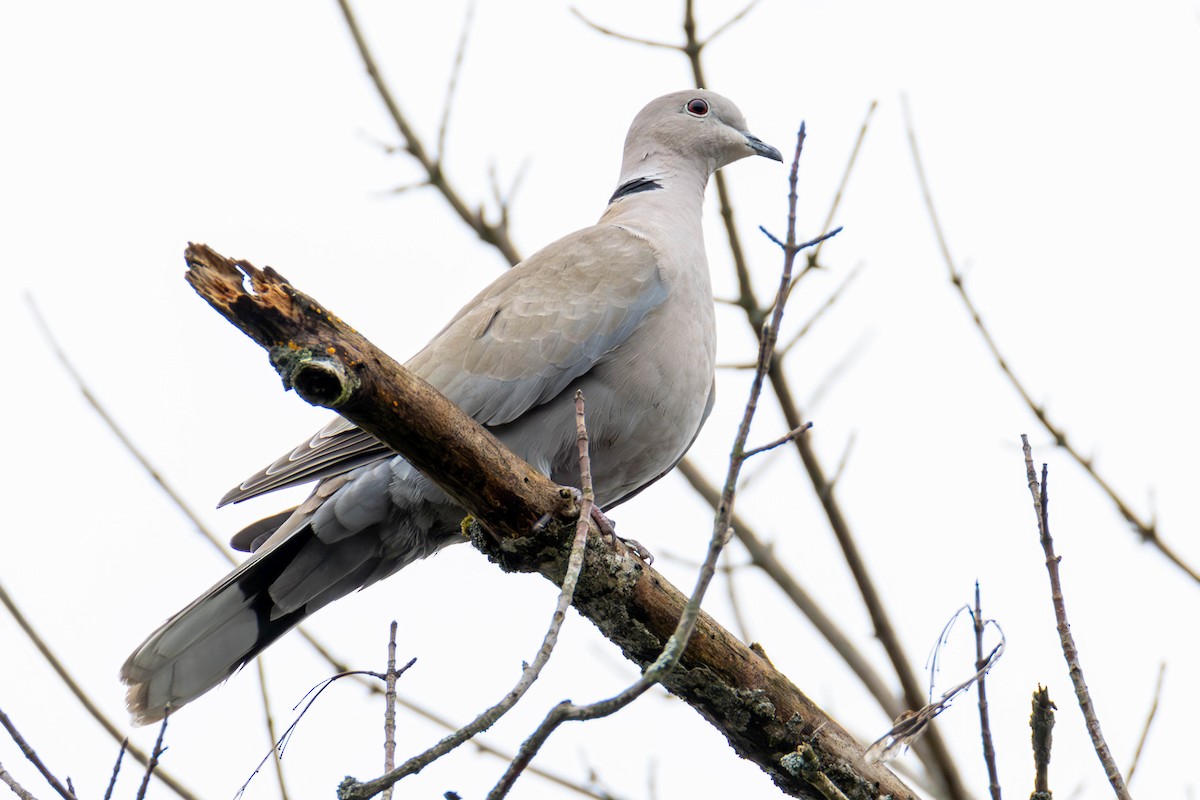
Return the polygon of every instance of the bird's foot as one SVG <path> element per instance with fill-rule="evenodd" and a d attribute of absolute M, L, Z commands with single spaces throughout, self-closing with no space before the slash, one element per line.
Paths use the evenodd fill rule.
<path fill-rule="evenodd" d="M 652 553 L 637 541 L 633 539 L 627 539 L 617 536 L 615 529 L 615 523 L 606 516 L 596 505 L 592 507 L 592 518 L 601 532 L 603 534 L 622 544 L 631 552 L 648 565 L 652 564 L 654 557 Z"/>
<path fill-rule="evenodd" d="M 652 564 L 654 558 L 653 554 L 636 540 L 622 538 L 616 534 L 615 522 L 607 517 L 598 506 L 593 505 L 591 511 L 591 518 L 602 535 L 622 545 L 648 565 Z M 576 504 L 582 504 L 582 492 L 574 487 L 568 487 Z"/>

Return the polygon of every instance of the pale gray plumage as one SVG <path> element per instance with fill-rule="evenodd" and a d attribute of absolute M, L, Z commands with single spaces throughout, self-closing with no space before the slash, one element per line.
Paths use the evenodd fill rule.
<path fill-rule="evenodd" d="M 730 101 L 709 91 L 690 90 L 658 98 L 637 114 L 627 137 L 618 188 L 598 223 L 554 242 L 514 267 L 473 298 L 407 365 L 488 428 L 511 449 L 560 484 L 579 485 L 572 395 L 581 388 L 587 397 L 593 475 L 598 505 L 609 509 L 669 471 L 687 451 L 712 407 L 715 345 L 714 311 L 700 223 L 704 190 L 713 171 L 750 154 L 782 160 L 778 151 L 749 134 L 742 114 Z M 382 578 L 456 540 L 463 512 L 426 478 L 368 434 L 339 418 L 299 447 L 228 493 L 221 503 L 236 502 L 286 486 L 319 479 L 313 494 L 301 505 L 250 526 L 235 537 L 235 546 L 255 551 L 247 561 L 151 635 L 129 658 L 121 670 L 131 714 L 139 724 L 157 720 L 215 686 L 307 615 L 331 601 Z"/>

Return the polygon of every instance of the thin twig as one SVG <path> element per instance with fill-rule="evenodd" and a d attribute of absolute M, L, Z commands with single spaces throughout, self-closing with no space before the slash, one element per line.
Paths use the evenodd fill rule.
<path fill-rule="evenodd" d="M 343 800 L 365 800 L 410 774 L 414 774 L 467 741 L 476 734 L 488 729 L 520 700 L 537 679 L 552 653 L 572 599 L 582 566 L 594 501 L 582 391 L 576 391 L 576 416 L 582 490 L 579 518 L 565 576 L 553 616 L 542 644 L 532 663 L 526 665 L 517 684 L 502 700 L 479 715 L 470 723 L 442 740 L 436 745 L 376 779 L 360 783 L 349 777 L 339 787 L 339 797 Z"/>
<path fill-rule="evenodd" d="M 127 738 L 122 741 L 104 797 L 104 800 L 111 800 L 112 795 L 117 781 L 122 761 L 128 745 L 128 740 Z"/>
<path fill-rule="evenodd" d="M 458 82 L 461 73 L 470 31 L 476 8 L 476 0 L 470 0 L 466 8 L 449 80 L 444 100 L 443 111 L 439 125 L 436 142 L 436 162 L 439 166 L 444 163 L 445 153 L 445 143 Z"/>
<path fill-rule="evenodd" d="M 1043 464 L 1040 487 L 1034 465 L 1031 448 L 1027 435 L 1021 436 L 1029 487 L 1033 498 L 1040 539 L 1045 556 L 1060 641 L 1080 708 L 1083 713 L 1089 735 L 1110 783 L 1119 800 L 1129 800 L 1130 796 L 1120 772 L 1103 737 L 1098 719 L 1084 677 L 1078 653 L 1067 618 L 1059 573 L 1059 557 L 1055 555 L 1048 522 L 1048 466 Z"/>
<path fill-rule="evenodd" d="M 999 784 L 995 753 L 989 719 L 989 714 L 986 691 L 986 676 L 981 674 L 977 685 L 979 714 L 983 753 L 989 776 L 989 791 L 993 800 L 1001 800 L 1001 788 Z M 983 643 L 986 624 L 982 616 L 979 581 L 975 582 L 975 604 L 972 616 L 974 626 L 976 650 L 976 669 L 981 670 L 985 664 Z"/>
<path fill-rule="evenodd" d="M 655 48 L 677 50 L 682 49 L 678 44 L 650 40 L 618 32 L 595 23 L 586 17 L 576 7 L 572 7 L 568 10 L 583 23 L 597 32 L 607 36 L 631 43 Z"/>
<path fill-rule="evenodd" d="M 386 681 L 384 730 L 385 734 L 384 748 L 385 754 L 383 770 L 385 774 L 389 772 L 395 767 L 396 693 L 397 676 L 396 665 L 396 638 L 398 627 L 397 621 L 393 620 L 390 626 L 388 649 Z M 394 786 L 387 786 L 382 793 L 383 800 L 391 800 L 393 793 Z"/>
<path fill-rule="evenodd" d="M 760 0 L 752 0 L 739 11 L 723 23 L 719 25 L 706 37 L 701 41 L 700 46 L 706 46 L 721 36 L 750 13 L 758 4 Z"/>
<path fill-rule="evenodd" d="M 222 543 L 187 504 L 181 495 L 138 448 L 95 396 L 67 356 L 48 326 L 31 294 L 26 293 L 25 298 L 34 321 L 46 342 L 63 368 L 68 374 L 86 401 L 124 448 L 131 455 L 175 506 L 193 525 L 197 531 L 217 549 L 223 553 L 232 564 L 237 563 Z"/>
<path fill-rule="evenodd" d="M 762 540 L 752 527 L 734 513 L 732 520 L 735 535 L 747 550 L 753 564 L 769 576 L 833 648 L 885 711 L 890 719 L 896 716 L 904 709 L 888 685 L 826 612 L 800 585 L 792 574 L 775 555 L 773 547 Z M 721 493 L 686 456 L 676 467 L 679 472 L 700 496 L 716 510 L 720 503 Z"/>
<path fill-rule="evenodd" d="M 403 141 L 405 150 L 418 162 L 429 177 L 429 183 L 439 191 L 456 213 L 482 240 L 498 249 L 510 264 L 516 264 L 521 260 L 505 226 L 488 222 L 481 211 L 475 211 L 462 198 L 446 179 L 440 162 L 432 157 L 401 110 L 385 81 L 359 27 L 348 0 L 337 0 L 349 30 L 354 40 L 365 68 L 388 111 Z"/>
<path fill-rule="evenodd" d="M 157 766 L 159 759 L 166 749 L 163 745 L 164 738 L 170 716 L 170 709 L 166 708 L 160 726 L 158 735 L 138 791 L 136 795 L 136 800 L 144 800 L 151 778 Z"/>
<path fill-rule="evenodd" d="M 983 321 L 980 313 L 966 289 L 964 276 L 951 256 L 945 236 L 934 208 L 932 196 L 917 146 L 915 130 L 908 107 L 907 98 L 902 95 L 901 99 L 909 143 L 917 177 L 940 251 L 947 267 L 950 279 L 981 337 L 1000 369 L 1026 405 L 1058 446 L 1083 468 L 1095 484 L 1107 495 L 1123 518 L 1132 526 L 1143 541 L 1151 544 L 1195 581 L 1200 584 L 1200 572 L 1186 563 L 1159 536 L 1154 518 L 1147 520 L 1138 515 L 1097 471 L 1091 458 L 1080 453 L 1070 441 L 1065 430 L 1050 419 L 1046 408 L 1035 401 L 1026 387 L 1017 377 Z"/>
<path fill-rule="evenodd" d="M 829 230 L 840 204 L 852 173 L 868 130 L 871 119 L 877 107 L 877 101 L 872 99 L 863 121 L 837 188 L 821 230 Z M 804 270 L 793 281 L 793 288 L 800 278 L 811 269 L 817 266 L 823 243 L 820 243 L 807 257 L 807 263 Z"/>
<path fill-rule="evenodd" d="M 1126 773 L 1126 783 L 1131 783 L 1139 763 L 1151 727 L 1157 713 L 1160 698 L 1162 692 L 1166 663 L 1161 661 L 1155 687 L 1152 703 L 1140 736 L 1130 765 Z"/>
<path fill-rule="evenodd" d="M 776 349 L 776 358 L 782 358 L 790 352 L 794 345 L 810 332 L 814 327 L 844 294 L 861 273 L 864 266 L 863 262 L 859 262 L 833 291 L 826 298 L 823 302 L 801 326 L 797 332 L 791 336 L 787 342 Z"/>
<path fill-rule="evenodd" d="M 812 422 L 808 422 L 798 427 L 793 429 L 782 436 L 763 445 L 755 447 L 742 453 L 744 459 L 748 459 L 751 457 L 774 449 L 790 442 L 800 435 L 808 431 L 812 426 Z"/>
<path fill-rule="evenodd" d="M 196 530 L 233 566 L 239 562 L 225 545 L 201 519 L 166 478 L 137 447 L 91 390 L 65 353 L 42 316 L 32 296 L 26 295 L 32 314 L 47 343 L 84 398 L 126 450 L 148 474 L 182 514 L 194 525 Z M 377 684 L 356 673 L 341 659 L 334 654 L 304 626 L 298 626 L 297 632 L 338 674 L 348 673 L 364 687 L 375 693 L 385 692 Z M 61 668 L 51 663 L 87 709 L 110 733 L 118 743 L 125 740 L 116 725 L 103 718 L 95 705 L 81 696 L 81 692 Z M 451 732 L 460 727 L 432 711 L 398 695 L 397 703 Z M 558 785 L 589 797 L 598 797 L 597 793 L 560 775 L 535 767 L 530 772 Z M 479 750 L 507 762 L 512 760 L 511 754 L 476 739 L 471 742 Z M 52 657 L 23 617 L 19 621 L 37 647 L 48 659 Z M 149 756 L 132 745 L 129 751 L 144 766 Z M 272 719 L 267 718 L 269 741 L 278 742 Z M 267 705 L 266 686 L 260 669 L 260 688 Z M 191 793 L 180 785 L 171 787 L 189 798 Z M 166 781 L 175 780 L 161 769 L 156 773 Z M 9 608 L 16 616 L 15 606 Z"/>
<path fill-rule="evenodd" d="M 0 726 L 4 727 L 14 742 L 29 762 L 33 765 L 52 788 L 65 800 L 76 800 L 74 793 L 64 786 L 42 761 L 32 747 L 26 741 L 5 713 L 0 709 Z"/>
<path fill-rule="evenodd" d="M 984 677 L 995 665 L 1004 654 L 1006 647 L 1006 639 L 1000 626 L 993 620 L 986 621 L 985 626 L 995 627 L 1001 640 L 987 655 L 978 661 L 975 673 L 967 679 L 943 692 L 937 701 L 932 700 L 934 679 L 938 670 L 937 663 L 940 651 L 947 643 L 953 624 L 964 609 L 970 613 L 970 608 L 964 605 L 948 622 L 940 635 L 930 660 L 931 667 L 930 702 L 915 710 L 906 710 L 896 718 L 893 727 L 869 747 L 863 758 L 868 763 L 889 761 L 930 733 L 930 722 L 948 708 L 954 699 Z"/>
<path fill-rule="evenodd" d="M 0 763 L 0 781 L 7 785 L 14 794 L 21 800 L 38 800 L 29 792 L 9 773 L 5 770 L 2 763 Z"/>
<path fill-rule="evenodd" d="M 733 565 L 727 564 L 722 566 L 721 570 L 725 577 L 727 594 L 731 612 L 738 634 L 742 641 L 749 643 L 751 639 L 749 629 L 741 610 L 741 606 L 734 577 L 741 565 Z"/>
<path fill-rule="evenodd" d="M 859 551 L 851 530 L 826 478 L 810 437 L 803 436 L 793 440 L 866 605 L 877 635 L 897 674 L 904 692 L 905 706 L 918 707 L 923 701 L 923 693 Z M 729 192 L 722 171 L 713 176 L 739 289 L 737 304 L 743 308 L 748 322 L 757 335 L 768 312 L 758 303 L 753 289 L 747 260 L 742 247 Z M 958 772 L 955 762 L 938 731 L 932 728 L 921 744 L 929 749 L 931 772 L 935 766 L 950 800 L 965 800 L 969 795 Z M 790 429 L 797 427 L 805 421 L 794 398 L 780 359 L 774 359 L 767 375 Z M 688 40 L 685 47 L 696 86 L 706 86 L 701 57 L 702 44 L 696 39 L 692 2 L 688 0 L 685 7 L 684 30 Z"/>
<path fill-rule="evenodd" d="M 278 741 L 274 719 L 269 698 L 267 678 L 263 658 L 255 659 L 261 698 L 263 705 L 264 720 L 269 740 L 272 744 Z M 276 752 L 273 762 L 280 794 L 280 800 L 287 800 L 289 795 L 286 786 L 281 757 Z"/>
<path fill-rule="evenodd" d="M 117 725 L 106 717 L 70 674 L 15 604 L 2 585 L 0 585 L 0 604 L 4 605 L 14 619 L 51 667 L 88 713 L 118 742 L 122 741 L 126 738 Z M 184 800 L 198 800 L 195 795 L 171 775 L 160 769 L 155 776 Z M 146 765 L 150 762 L 149 756 L 141 749 L 131 744 L 127 749 L 139 763 Z"/>

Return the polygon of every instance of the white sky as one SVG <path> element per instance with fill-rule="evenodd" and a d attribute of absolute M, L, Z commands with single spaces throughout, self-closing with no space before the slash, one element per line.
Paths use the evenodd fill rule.
<path fill-rule="evenodd" d="M 1149 705 L 1160 660 L 1169 663 L 1157 720 L 1132 789 L 1139 796 L 1193 796 L 1197 586 L 1134 537 L 1099 491 L 1050 441 L 996 370 L 946 278 L 917 189 L 899 107 L 907 93 L 943 223 L 987 322 L 1026 384 L 1140 514 L 1156 509 L 1163 535 L 1194 566 L 1200 564 L 1197 231 L 1200 218 L 1200 6 L 1193 0 L 1152 3 L 764 3 L 707 53 L 708 86 L 735 99 L 760 137 L 790 152 L 799 120 L 808 120 L 800 224 L 816 234 L 870 101 L 880 102 L 838 219 L 847 229 L 823 251 L 829 270 L 805 280 L 789 319 L 794 330 L 858 262 L 866 272 L 787 363 L 830 472 L 854 440 L 838 492 L 912 659 L 919 663 L 946 619 L 982 581 L 986 613 L 1004 625 L 1010 647 L 988 684 L 1003 787 L 1010 797 L 1030 792 L 1029 694 L 1045 683 L 1059 706 L 1051 778 L 1059 796 L 1104 796 L 1106 781 L 1087 740 L 1058 646 L 1018 441 L 1027 432 L 1051 470 L 1051 513 L 1074 633 L 1109 744 L 1127 766 Z M 391 195 L 417 175 L 405 158 L 380 151 L 396 139 L 333 3 L 87 3 L 6 4 L 0 11 L 0 239 L 7 436 L 0 580 L 110 716 L 124 719 L 118 664 L 155 625 L 224 574 L 225 567 L 94 417 L 40 338 L 22 295 L 31 294 L 92 388 L 159 468 L 223 536 L 288 501 L 281 496 L 215 512 L 216 497 L 323 423 L 326 414 L 282 393 L 261 352 L 200 302 L 182 280 L 182 250 L 189 239 L 278 270 L 399 357 L 409 355 L 503 265 L 428 190 Z M 529 164 L 514 207 L 513 236 L 525 253 L 595 219 L 614 186 L 625 127 L 645 101 L 691 81 L 682 56 L 603 38 L 578 23 L 564 3 L 482 3 L 479 7 L 446 145 L 450 175 L 467 198 L 486 201 L 491 164 L 505 183 Z M 553 588 L 538 578 L 504 576 L 464 546 L 320 613 L 310 627 L 357 667 L 379 667 L 389 620 L 401 620 L 400 656 L 418 658 L 401 692 L 461 722 L 505 693 L 535 651 L 552 609 Z M 778 796 L 773 786 L 686 706 L 658 692 L 615 718 L 559 731 L 537 763 L 582 781 L 593 768 L 608 789 L 625 797 Z M 886 674 L 886 663 L 792 451 L 762 460 L 738 507 Z M 0 704 L 54 769 L 91 797 L 102 793 L 117 748 L 71 700 L 7 616 L 0 616 Z M 775 587 L 748 570 L 736 582 L 751 636 L 802 689 L 865 741 L 883 733 L 889 722 Z M 165 766 L 206 797 L 230 797 L 266 751 L 253 672 L 243 673 L 172 719 Z M 356 3 L 394 92 L 427 138 L 435 134 L 464 4 Z M 367 779 L 379 770 L 380 705 L 349 684 L 327 691 L 286 751 L 293 797 L 328 796 L 345 773 Z M 587 623 L 573 616 L 543 682 L 487 739 L 512 749 L 558 699 L 591 700 L 622 688 L 635 672 Z M 650 546 L 670 579 L 690 587 L 712 516 L 676 476 L 616 512 L 621 531 Z M 727 170 L 759 290 L 774 284 L 779 258 L 754 227 L 783 231 L 786 170 L 758 159 Z M 466 750 L 403 784 L 399 796 L 483 795 L 504 764 Z M 583 0 L 578 7 L 596 21 L 652 39 L 678 40 L 678 5 Z M 294 636 L 266 655 L 277 720 L 327 671 Z M 725 373 L 715 413 L 693 453 L 711 476 L 720 475 L 748 376 Z M 973 792 L 987 794 L 972 693 L 939 720 Z M 744 362 L 752 351 L 743 319 L 722 307 L 720 359 Z M 711 204 L 708 248 L 718 295 L 734 286 Z M 435 741 L 441 731 L 402 716 L 399 749 L 409 755 Z M 12 744 L 0 743 L 0 762 L 37 794 L 49 794 Z M 701 28 L 710 30 L 739 6 L 700 1 Z M 784 429 L 769 403 L 751 437 L 762 442 Z M 516 797 L 567 796 L 527 776 Z M 723 584 L 706 607 L 732 625 Z M 970 671 L 965 654 L 940 677 L 944 687 Z M 247 796 L 274 797 L 272 777 L 261 775 Z M 118 796 L 133 796 L 137 779 L 130 768 Z M 138 730 L 133 738 L 149 749 L 156 731 Z M 848 355 L 846 368 L 810 402 Z"/>

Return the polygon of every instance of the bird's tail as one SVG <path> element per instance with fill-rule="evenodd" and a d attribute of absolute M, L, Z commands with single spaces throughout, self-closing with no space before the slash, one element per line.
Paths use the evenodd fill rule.
<path fill-rule="evenodd" d="M 326 602 L 304 604 L 289 610 L 276 603 L 270 591 L 312 537 L 308 531 L 299 531 L 276 546 L 254 556 L 155 631 L 138 647 L 121 668 L 121 679 L 128 685 L 127 706 L 136 725 L 146 724 L 162 719 L 166 712 L 176 710 L 216 686 L 320 606 L 336 597 L 321 598 Z M 353 585 L 338 595 L 350 592 Z"/>

